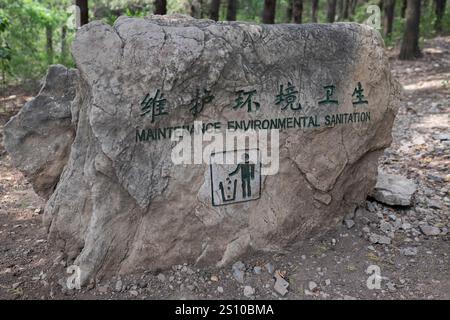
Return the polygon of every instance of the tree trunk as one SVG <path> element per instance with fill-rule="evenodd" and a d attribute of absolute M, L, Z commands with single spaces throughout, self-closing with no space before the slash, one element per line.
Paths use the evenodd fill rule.
<path fill-rule="evenodd" d="M 407 6 L 407 0 L 403 0 L 402 2 L 401 13 L 401 18 L 405 18 L 405 14 Z"/>
<path fill-rule="evenodd" d="M 328 0 L 327 16 L 327 20 L 329 23 L 333 23 L 335 20 L 336 10 L 337 0 Z"/>
<path fill-rule="evenodd" d="M 384 7 L 384 35 L 387 37 L 391 35 L 393 27 L 393 23 L 395 11 L 395 0 L 385 0 Z"/>
<path fill-rule="evenodd" d="M 53 27 L 49 25 L 47 25 L 46 28 L 46 45 L 47 57 L 47 61 L 49 65 L 53 63 Z"/>
<path fill-rule="evenodd" d="M 236 20 L 237 6 L 237 0 L 228 0 L 227 15 L 227 21 L 234 21 Z"/>
<path fill-rule="evenodd" d="M 352 0 L 351 5 L 351 13 L 353 17 L 356 13 L 356 9 L 358 2 L 358 0 Z"/>
<path fill-rule="evenodd" d="M 318 8 L 319 0 L 312 0 L 311 15 L 311 21 L 314 23 L 318 22 L 317 21 L 317 12 Z"/>
<path fill-rule="evenodd" d="M 154 3 L 154 14 L 163 15 L 165 15 L 167 12 L 167 1 L 165 0 L 155 0 Z"/>
<path fill-rule="evenodd" d="M 213 0 L 211 1 L 210 10 L 210 19 L 216 21 L 220 20 L 219 19 L 219 15 L 220 5 L 221 0 Z"/>
<path fill-rule="evenodd" d="M 198 2 L 195 0 L 190 0 L 189 5 L 190 3 L 190 13 L 191 17 L 198 18 L 202 17 L 201 16 L 201 8 L 199 8 Z"/>
<path fill-rule="evenodd" d="M 80 10 L 80 26 L 82 26 L 88 23 L 89 22 L 88 13 L 88 0 L 76 0 L 76 6 L 78 6 Z"/>
<path fill-rule="evenodd" d="M 262 18 L 262 22 L 266 24 L 271 24 L 275 23 L 275 22 L 276 0 L 265 0 L 264 2 L 264 6 Z M 293 12 L 295 10 L 294 8 Z M 295 3 L 294 6 L 295 8 Z"/>
<path fill-rule="evenodd" d="M 418 43 L 419 39 L 420 21 L 420 14 L 421 0 L 407 0 L 406 19 L 406 25 L 400 52 L 399 59 L 403 60 L 407 60 L 416 58 L 421 56 L 420 49 Z"/>
<path fill-rule="evenodd" d="M 63 65 L 65 65 L 67 57 L 67 40 L 66 42 L 67 34 L 67 26 L 65 25 L 63 25 L 61 29 L 61 61 Z"/>
<path fill-rule="evenodd" d="M 294 0 L 293 3 L 293 22 L 299 24 L 303 23 L 302 22 L 303 6 L 303 0 Z"/>
<path fill-rule="evenodd" d="M 351 0 L 344 0 L 343 11 L 343 15 L 342 13 L 343 19 L 347 20 L 349 17 L 350 1 Z"/>
<path fill-rule="evenodd" d="M 436 32 L 442 32 L 442 20 L 445 13 L 446 4 L 446 0 L 435 0 L 435 12 L 436 18 L 434 27 Z"/>
<path fill-rule="evenodd" d="M 292 22 L 293 8 L 293 0 L 288 0 L 288 3 L 286 13 L 286 22 L 288 23 Z"/>
<path fill-rule="evenodd" d="M 337 9 L 337 15 L 336 20 L 341 20 L 343 15 L 344 4 L 344 0 L 338 0 Z"/>

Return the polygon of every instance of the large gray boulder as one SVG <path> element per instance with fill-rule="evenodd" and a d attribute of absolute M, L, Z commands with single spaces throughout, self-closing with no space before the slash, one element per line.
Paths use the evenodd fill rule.
<path fill-rule="evenodd" d="M 113 26 L 94 21 L 79 30 L 71 48 L 80 74 L 79 90 L 72 106 L 72 116 L 76 126 L 76 135 L 66 167 L 45 209 L 45 222 L 51 237 L 81 269 L 82 282 L 96 275 L 129 272 L 133 270 L 166 268 L 181 263 L 222 266 L 245 254 L 258 250 L 277 251 L 298 239 L 304 239 L 336 226 L 348 212 L 364 201 L 376 181 L 378 157 L 391 142 L 391 129 L 397 109 L 399 87 L 391 76 L 381 37 L 369 27 L 351 23 L 298 25 L 257 25 L 242 23 L 217 23 L 207 20 L 195 20 L 182 16 L 151 16 L 144 19 L 120 17 Z M 234 175 L 223 166 L 206 164 L 176 165 L 171 158 L 174 142 L 157 134 L 154 129 L 190 125 L 195 120 L 222 124 L 220 131 L 230 122 L 256 120 L 261 126 L 285 120 L 286 127 L 279 133 L 279 171 L 272 175 L 263 175 L 258 166 L 250 167 L 243 157 L 240 175 Z M 240 105 L 239 90 L 254 92 L 252 103 Z M 282 103 L 276 103 L 277 95 L 289 92 L 296 95 L 295 103 L 290 105 L 286 95 Z M 197 93 L 210 96 L 202 100 L 203 110 L 198 109 Z M 239 178 L 235 188 L 234 198 L 228 193 Z M 300 116 L 307 120 L 300 128 Z"/>
<path fill-rule="evenodd" d="M 77 81 L 77 70 L 69 69 L 61 65 L 53 65 L 49 69 L 40 92 L 34 99 L 25 104 L 19 113 L 10 119 L 4 128 L 4 139 L 6 151 L 11 155 L 14 165 L 20 169 L 31 183 L 36 193 L 46 199 L 50 197 L 68 160 L 71 146 L 75 135 L 75 127 L 72 123 L 71 110 L 70 105 L 75 96 Z"/>

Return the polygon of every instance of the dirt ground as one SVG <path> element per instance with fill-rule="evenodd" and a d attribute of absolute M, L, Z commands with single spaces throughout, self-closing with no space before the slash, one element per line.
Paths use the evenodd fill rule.
<path fill-rule="evenodd" d="M 236 280 L 231 267 L 220 269 L 200 269 L 187 265 L 174 266 L 171 270 L 156 272 L 145 271 L 141 273 L 101 280 L 79 290 L 69 290 L 66 285 L 66 263 L 59 252 L 47 242 L 46 234 L 41 224 L 44 203 L 34 192 L 21 173 L 11 166 L 11 161 L 2 146 L 2 127 L 29 97 L 22 95 L 0 96 L 0 299 L 258 299 L 450 299 L 450 159 L 450 37 L 440 37 L 425 42 L 422 59 L 407 62 L 395 60 L 395 50 L 390 51 L 392 71 L 404 87 L 404 96 L 394 127 L 394 142 L 380 161 L 380 167 L 389 172 L 399 174 L 415 181 L 419 187 L 412 207 L 392 208 L 368 199 L 365 208 L 359 209 L 353 219 L 355 226 L 340 225 L 324 236 L 293 245 L 289 250 L 275 254 L 261 254 L 251 259 L 244 260 L 243 283 Z M 283 297 L 275 291 L 272 269 L 281 272 L 289 283 L 288 293 Z M 391 226 L 389 232 L 390 244 L 374 244 L 369 241 L 372 234 L 384 234 L 387 223 Z M 439 228 L 441 234 L 426 237 L 421 230 L 422 224 Z"/>

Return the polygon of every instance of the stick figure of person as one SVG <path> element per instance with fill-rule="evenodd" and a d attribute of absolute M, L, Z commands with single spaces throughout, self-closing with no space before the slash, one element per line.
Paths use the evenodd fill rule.
<path fill-rule="evenodd" d="M 255 164 L 250 163 L 249 158 L 249 156 L 246 152 L 244 155 L 244 161 L 243 163 L 239 163 L 234 171 L 229 174 L 229 176 L 232 176 L 236 174 L 240 171 L 241 171 L 241 180 L 242 192 L 243 198 L 250 197 L 251 197 L 251 180 L 254 179 L 255 169 Z"/>

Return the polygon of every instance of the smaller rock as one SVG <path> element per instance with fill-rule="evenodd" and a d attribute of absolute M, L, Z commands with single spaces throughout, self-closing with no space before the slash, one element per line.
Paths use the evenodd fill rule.
<path fill-rule="evenodd" d="M 393 292 L 396 291 L 396 287 L 394 283 L 390 282 L 389 281 L 386 285 L 389 291 Z"/>
<path fill-rule="evenodd" d="M 164 282 L 166 281 L 166 278 L 164 274 L 160 273 L 157 275 L 157 278 L 159 281 Z"/>
<path fill-rule="evenodd" d="M 232 267 L 233 275 L 236 280 L 241 283 L 245 282 L 244 281 L 244 276 L 245 264 L 240 261 L 239 261 L 235 263 L 234 263 Z"/>
<path fill-rule="evenodd" d="M 400 251 L 403 255 L 408 256 L 413 256 L 417 255 L 418 250 L 416 249 L 418 248 L 412 247 L 408 247 L 400 249 Z"/>
<path fill-rule="evenodd" d="M 331 284 L 331 280 L 330 279 L 326 279 L 325 281 L 325 285 L 328 286 Z"/>
<path fill-rule="evenodd" d="M 275 277 L 276 280 L 274 286 L 274 290 L 282 296 L 285 296 L 288 292 L 289 283 L 282 277 L 277 273 L 276 272 Z"/>
<path fill-rule="evenodd" d="M 376 244 L 376 243 L 381 244 L 389 244 L 391 243 L 391 239 L 389 237 L 372 233 L 371 235 L 370 233 L 369 240 L 370 242 Z"/>
<path fill-rule="evenodd" d="M 437 140 L 442 141 L 450 140 L 450 134 L 448 133 L 442 133 L 440 134 L 436 134 L 432 135 L 433 139 Z"/>
<path fill-rule="evenodd" d="M 215 275 L 211 276 L 210 280 L 214 282 L 220 281 L 218 280 L 220 279 L 216 276 Z"/>
<path fill-rule="evenodd" d="M 223 287 L 219 286 L 218 285 L 217 290 L 219 293 L 223 293 L 224 291 Z"/>
<path fill-rule="evenodd" d="M 318 285 L 313 281 L 309 281 L 308 285 L 309 291 L 313 292 L 314 291 L 318 288 Z"/>
<path fill-rule="evenodd" d="M 123 285 L 122 281 L 120 279 L 116 282 L 115 287 L 115 291 L 119 292 L 122 291 Z"/>
<path fill-rule="evenodd" d="M 378 177 L 376 185 L 371 195 L 374 198 L 378 201 L 387 205 L 410 206 L 412 202 L 412 198 L 417 189 L 416 184 L 410 180 L 398 175 L 388 174 L 381 171 L 378 173 Z"/>
<path fill-rule="evenodd" d="M 411 229 L 412 227 L 413 226 L 409 223 L 406 222 L 402 224 L 401 228 L 406 231 L 407 230 Z"/>
<path fill-rule="evenodd" d="M 262 270 L 263 269 L 259 266 L 255 266 L 253 269 L 254 273 L 259 275 L 260 273 L 261 275 Z"/>
<path fill-rule="evenodd" d="M 255 293 L 255 289 L 250 286 L 245 286 L 244 289 L 244 296 L 246 297 L 250 297 L 254 295 Z"/>
<path fill-rule="evenodd" d="M 393 232 L 394 230 L 393 226 L 390 223 L 383 220 L 380 223 L 380 230 L 387 234 Z"/>
<path fill-rule="evenodd" d="M 138 283 L 138 287 L 141 289 L 143 289 L 147 287 L 148 285 L 148 283 L 144 280 L 140 280 Z"/>
<path fill-rule="evenodd" d="M 436 227 L 428 225 L 420 225 L 420 229 L 422 232 L 424 234 L 428 236 L 435 236 L 440 234 L 440 229 Z"/>
<path fill-rule="evenodd" d="M 17 282 L 13 284 L 12 287 L 13 290 L 17 289 L 22 283 L 23 282 Z"/>
<path fill-rule="evenodd" d="M 244 283 L 244 271 L 240 270 L 234 270 L 233 273 L 233 275 L 237 282 L 242 283 Z"/>
<path fill-rule="evenodd" d="M 377 210 L 376 204 L 373 202 L 367 201 L 367 208 L 369 211 L 370 212 L 376 212 Z M 363 210 L 365 209 L 360 208 Z"/>
<path fill-rule="evenodd" d="M 264 267 L 265 267 L 265 268 L 269 274 L 273 274 L 274 270 L 274 266 L 269 262 L 270 263 L 266 263 Z"/>
<path fill-rule="evenodd" d="M 332 199 L 331 195 L 330 195 L 327 193 L 315 193 L 313 198 L 320 202 L 324 204 L 329 205 L 331 203 Z"/>
<path fill-rule="evenodd" d="M 352 219 L 346 219 L 345 221 L 344 219 L 345 226 L 346 224 L 347 229 L 352 229 L 350 228 L 354 227 L 355 223 Z"/>
<path fill-rule="evenodd" d="M 432 209 L 441 209 L 442 207 L 440 203 L 438 202 L 440 201 L 434 200 L 429 200 L 428 203 L 428 207 Z"/>
<path fill-rule="evenodd" d="M 131 290 L 129 291 L 130 295 L 134 296 L 138 296 L 138 294 L 139 294 L 137 290 Z"/>

